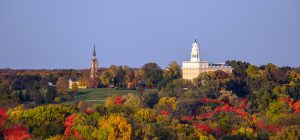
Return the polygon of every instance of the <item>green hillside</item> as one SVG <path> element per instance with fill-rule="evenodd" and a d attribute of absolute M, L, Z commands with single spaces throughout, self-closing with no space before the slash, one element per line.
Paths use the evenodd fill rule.
<path fill-rule="evenodd" d="M 132 90 L 118 89 L 104 88 L 100 88 L 98 89 L 80 89 L 75 99 L 72 100 L 68 102 L 63 102 L 66 103 L 72 103 L 80 101 L 91 102 L 99 104 L 103 104 L 104 103 L 106 98 L 112 95 L 116 95 L 114 94 L 121 95 L 125 95 L 129 93 L 137 93 L 137 90 Z M 147 91 L 151 91 L 150 88 L 149 90 L 145 90 Z"/>

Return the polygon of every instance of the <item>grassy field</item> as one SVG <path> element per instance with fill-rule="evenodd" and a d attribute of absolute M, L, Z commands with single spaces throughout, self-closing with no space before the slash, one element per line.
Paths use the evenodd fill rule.
<path fill-rule="evenodd" d="M 135 93 L 138 91 L 136 90 L 125 90 L 105 88 L 100 88 L 98 89 L 80 89 L 75 99 L 68 102 L 63 102 L 66 103 L 74 103 L 80 101 L 90 102 L 98 104 L 102 104 L 104 103 L 106 98 L 113 95 L 125 95 L 129 93 Z M 147 90 L 145 91 L 154 91 L 155 89 Z"/>

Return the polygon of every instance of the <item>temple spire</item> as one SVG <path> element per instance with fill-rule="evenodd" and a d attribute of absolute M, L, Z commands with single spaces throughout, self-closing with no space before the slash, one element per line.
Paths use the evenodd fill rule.
<path fill-rule="evenodd" d="M 95 44 L 94 45 L 93 56 L 96 57 L 96 55 Z"/>

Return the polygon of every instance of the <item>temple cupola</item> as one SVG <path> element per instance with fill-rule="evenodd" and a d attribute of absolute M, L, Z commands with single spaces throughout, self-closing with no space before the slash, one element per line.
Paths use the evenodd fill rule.
<path fill-rule="evenodd" d="M 200 52 L 199 45 L 195 37 L 195 40 L 192 45 L 191 58 L 191 62 L 200 62 Z"/>

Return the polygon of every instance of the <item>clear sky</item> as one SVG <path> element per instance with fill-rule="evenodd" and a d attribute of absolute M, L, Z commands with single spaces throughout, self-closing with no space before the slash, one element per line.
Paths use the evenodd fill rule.
<path fill-rule="evenodd" d="M 0 0 L 0 68 L 32 68 L 36 69 L 47 68 L 51 69 L 58 68 L 89 68 L 94 43 L 96 44 L 97 56 L 100 66 L 108 67 L 110 65 L 128 65 L 132 67 L 139 67 L 148 62 L 155 62 L 164 67 L 173 60 L 179 63 L 189 58 L 192 43 L 196 35 L 200 45 L 201 59 L 213 62 L 220 62 L 232 59 L 246 61 L 258 65 L 273 63 L 280 66 L 300 66 L 300 0 L 171 0 L 44 0 Z"/>

